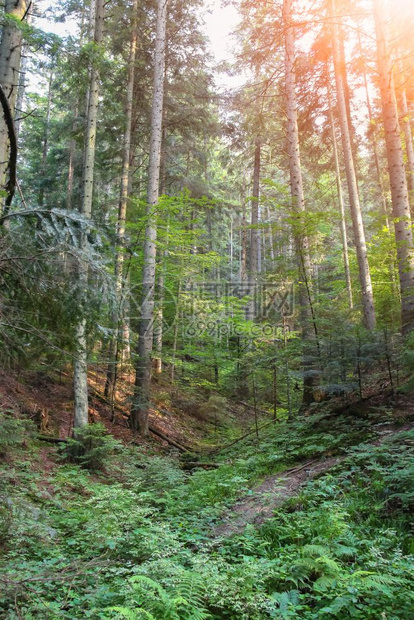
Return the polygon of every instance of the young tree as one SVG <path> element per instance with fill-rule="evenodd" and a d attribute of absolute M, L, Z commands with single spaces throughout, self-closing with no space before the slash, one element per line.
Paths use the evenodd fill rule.
<path fill-rule="evenodd" d="M 168 7 L 168 0 L 157 0 L 157 18 L 154 69 L 154 84 L 152 106 L 147 201 L 147 223 L 144 250 L 144 263 L 142 283 L 141 314 L 139 328 L 139 338 L 137 352 L 136 373 L 133 403 L 131 409 L 131 427 L 143 436 L 148 434 L 148 419 L 150 403 L 151 357 L 153 346 L 154 314 L 154 306 L 156 275 L 156 261 L 157 217 L 156 208 L 159 198 L 160 167 L 161 161 L 162 129 L 166 56 L 166 30 Z"/>

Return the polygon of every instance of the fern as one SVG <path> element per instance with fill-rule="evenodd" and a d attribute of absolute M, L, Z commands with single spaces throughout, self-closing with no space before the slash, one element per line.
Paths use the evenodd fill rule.
<path fill-rule="evenodd" d="M 314 589 L 317 591 L 322 591 L 324 592 L 335 586 L 337 582 L 337 578 L 335 577 L 324 575 L 316 580 L 314 584 Z"/>
<path fill-rule="evenodd" d="M 138 606 L 136 611 L 144 611 L 154 616 L 158 620 L 206 620 L 211 617 L 203 606 L 203 598 L 205 594 L 205 588 L 200 576 L 192 573 L 185 573 L 180 576 L 179 582 L 167 589 L 156 581 L 144 575 L 138 575 L 131 578 L 130 582 L 133 591 L 132 598 Z"/>
<path fill-rule="evenodd" d="M 153 615 L 146 611 L 141 609 L 136 611 L 130 609 L 125 607 L 120 607 L 114 606 L 116 607 L 110 607 L 105 610 L 109 611 L 113 611 L 117 612 L 120 616 L 129 620 L 137 620 L 141 617 L 145 617 L 149 620 L 157 620 Z"/>

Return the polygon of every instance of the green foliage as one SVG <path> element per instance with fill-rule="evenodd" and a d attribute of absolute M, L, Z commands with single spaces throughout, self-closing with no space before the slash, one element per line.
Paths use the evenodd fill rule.
<path fill-rule="evenodd" d="M 402 353 L 402 360 L 405 367 L 409 373 L 409 379 L 406 385 L 404 386 L 403 391 L 412 391 L 414 388 L 414 335 L 412 332 L 405 341 Z"/>
<path fill-rule="evenodd" d="M 124 449 L 120 458 L 115 455 L 103 476 L 73 465 L 56 465 L 52 471 L 45 472 L 26 459 L 1 472 L 1 496 L 9 499 L 2 504 L 2 546 L 0 550 L 0 577 L 5 585 L 0 595 L 0 615 L 8 620 L 15 620 L 16 606 L 23 618 L 120 618 L 262 620 L 269 618 L 304 620 L 351 617 L 376 620 L 383 613 L 401 620 L 411 620 L 414 602 L 411 518 L 414 493 L 414 431 L 404 431 L 376 445 L 362 445 L 349 451 L 345 460 L 327 475 L 304 486 L 296 497 L 289 498 L 259 530 L 249 525 L 243 533 L 217 540 L 211 537 L 211 529 L 220 519 L 224 507 L 246 493 L 256 479 L 310 456 L 311 445 L 315 456 L 359 442 L 368 429 L 366 421 L 348 418 L 319 415 L 269 428 L 265 438 L 230 449 L 231 461 L 214 470 L 183 474 L 176 459 L 146 456 L 136 449 Z"/>
<path fill-rule="evenodd" d="M 33 428 L 29 421 L 20 419 L 15 417 L 12 412 L 4 412 L 0 411 L 0 457 L 4 457 L 9 451 L 21 445 L 23 442 L 28 432 L 33 432 Z"/>
<path fill-rule="evenodd" d="M 202 583 L 200 575 L 188 573 L 181 574 L 178 583 L 170 586 L 167 590 L 159 583 L 144 575 L 133 576 L 129 581 L 130 587 L 127 599 L 129 605 L 134 604 L 133 609 L 127 608 L 111 608 L 119 612 L 127 618 L 137 619 L 141 617 L 163 620 L 206 620 L 213 617 L 203 608 L 203 601 L 206 595 L 206 585 Z"/>
<path fill-rule="evenodd" d="M 73 438 L 68 438 L 66 443 L 62 446 L 60 455 L 62 459 L 77 463 L 88 469 L 98 470 L 104 468 L 107 463 L 108 459 L 116 449 L 121 449 L 122 444 L 114 439 L 112 435 L 108 434 L 104 425 L 100 423 L 87 425 L 81 428 L 77 429 Z"/>
<path fill-rule="evenodd" d="M 0 496 L 1 503 L 0 508 L 0 548 L 7 542 L 10 532 L 13 520 L 12 511 L 11 506 L 7 504 L 6 499 Z"/>
<path fill-rule="evenodd" d="M 199 407 L 199 414 L 204 420 L 213 424 L 217 427 L 219 425 L 226 428 L 231 422 L 227 413 L 226 404 L 226 399 L 217 395 L 211 395 L 208 400 Z"/>

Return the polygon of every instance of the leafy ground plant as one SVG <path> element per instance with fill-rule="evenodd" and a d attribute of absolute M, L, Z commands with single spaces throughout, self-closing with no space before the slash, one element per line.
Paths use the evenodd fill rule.
<path fill-rule="evenodd" d="M 411 528 L 414 431 L 404 431 L 379 445 L 365 444 L 351 450 L 346 458 L 329 473 L 303 487 L 297 496 L 288 499 L 260 529 L 251 526 L 231 537 L 215 538 L 211 533 L 225 507 L 263 472 L 267 454 L 277 468 L 289 452 L 300 453 L 309 438 L 302 428 L 310 427 L 313 445 L 327 447 L 333 439 L 323 442 L 316 432 L 317 423 L 306 421 L 279 428 L 282 439 L 275 433 L 263 442 L 259 460 L 254 457 L 255 445 L 243 447 L 234 461 L 214 471 L 203 471 L 193 475 L 183 474 L 176 459 L 145 457 L 138 448 L 124 448 L 121 457 L 115 453 L 104 472 L 92 472 L 78 464 L 53 463 L 44 469 L 35 444 L 23 460 L 17 451 L 11 454 L 12 463 L 0 465 L 1 495 L 8 498 L 7 531 L 0 553 L 0 616 L 8 620 L 58 620 L 130 618 L 239 620 L 353 618 L 365 620 L 412 620 L 414 601 L 413 545 Z M 330 418 L 331 437 L 337 437 L 335 418 Z M 338 432 L 345 433 L 344 424 L 339 420 Z M 48 456 L 53 460 L 54 446 Z"/>

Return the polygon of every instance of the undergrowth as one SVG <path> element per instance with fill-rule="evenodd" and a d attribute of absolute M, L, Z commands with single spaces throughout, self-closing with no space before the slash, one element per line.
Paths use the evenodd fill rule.
<path fill-rule="evenodd" d="M 236 446 L 216 458 L 227 462 L 213 471 L 183 472 L 177 459 L 144 456 L 137 448 L 125 448 L 106 458 L 102 472 L 90 472 L 75 463 L 61 465 L 51 447 L 47 468 L 35 443 L 19 446 L 1 464 L 0 488 L 0 617 L 9 619 L 148 618 L 178 620 L 226 619 L 231 620 L 357 618 L 368 620 L 412 620 L 414 606 L 413 536 L 411 518 L 414 507 L 414 431 L 404 431 L 378 445 L 367 444 L 348 449 L 347 458 L 327 475 L 306 485 L 299 495 L 286 501 L 258 531 L 249 525 L 242 534 L 218 541 L 211 537 L 212 526 L 219 521 L 222 510 L 251 487 L 254 482 L 297 461 L 325 454 L 341 453 L 360 438 L 370 439 L 373 420 L 355 420 L 352 429 L 347 418 L 321 415 L 272 428 L 260 441 Z"/>

